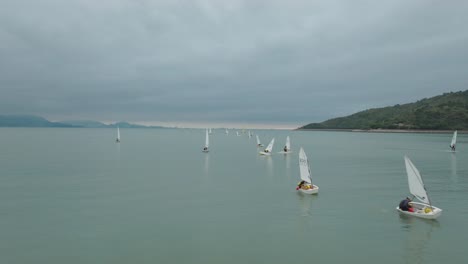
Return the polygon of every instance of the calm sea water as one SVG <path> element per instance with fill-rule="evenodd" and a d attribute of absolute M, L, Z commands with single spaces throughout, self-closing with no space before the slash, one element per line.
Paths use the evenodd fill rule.
<path fill-rule="evenodd" d="M 465 263 L 468 213 L 468 136 L 459 135 L 457 153 L 448 153 L 451 134 L 380 134 L 333 132 L 302 132 L 258 130 L 262 143 L 266 145 L 272 137 L 276 138 L 275 152 L 280 150 L 289 134 L 294 153 L 290 155 L 259 156 L 254 137 L 236 136 L 233 129 L 228 136 L 221 130 L 213 130 L 210 154 L 201 153 L 205 135 L 204 130 L 162 129 L 121 129 L 121 144 L 114 143 L 116 131 L 112 129 L 71 129 L 1 128 L 0 133 L 0 263 L 114 263 L 313 263 Z M 401 216 L 394 210 L 400 200 L 409 194 L 403 157 L 406 153 L 422 173 L 433 204 L 445 210 L 437 222 Z M 314 182 L 321 187 L 318 196 L 302 195 L 294 189 L 299 179 L 298 150 L 302 145 L 310 160 Z"/>

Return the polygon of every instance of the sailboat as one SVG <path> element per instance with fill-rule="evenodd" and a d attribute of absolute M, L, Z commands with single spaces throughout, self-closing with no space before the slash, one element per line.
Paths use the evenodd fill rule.
<path fill-rule="evenodd" d="M 290 145 L 290 137 L 288 136 L 287 135 L 285 147 L 284 146 L 283 150 L 278 153 L 286 154 L 291 153 L 292 153 Z"/>
<path fill-rule="evenodd" d="M 311 174 L 308 159 L 302 147 L 300 148 L 299 157 L 299 161 L 300 175 L 301 181 L 297 187 L 296 190 L 306 194 L 317 194 L 320 188 L 316 185 L 312 184 Z"/>
<path fill-rule="evenodd" d="M 208 151 L 209 153 L 209 132 L 207 128 L 206 131 L 205 145 L 202 151 L 203 152 L 207 153 Z"/>
<path fill-rule="evenodd" d="M 120 143 L 120 131 L 118 126 L 117 130 L 117 134 L 116 143 Z"/>
<path fill-rule="evenodd" d="M 249 130 L 248 132 L 249 140 L 252 136 L 251 131 Z"/>
<path fill-rule="evenodd" d="M 212 130 L 213 129 L 209 128 L 209 134 L 212 134 Z"/>
<path fill-rule="evenodd" d="M 258 135 L 256 135 L 257 145 L 257 147 L 263 147 L 263 145 L 261 143 Z"/>
<path fill-rule="evenodd" d="M 229 133 L 228 129 L 225 129 L 225 134 L 228 135 Z"/>
<path fill-rule="evenodd" d="M 457 135 L 457 131 L 455 131 L 453 135 L 452 140 L 450 146 L 452 151 L 455 152 L 456 144 Z"/>
<path fill-rule="evenodd" d="M 239 131 L 236 131 L 236 135 L 238 136 L 242 136 L 239 134 Z"/>
<path fill-rule="evenodd" d="M 270 142 L 267 147 L 264 151 L 260 151 L 259 154 L 264 155 L 270 156 L 271 155 L 271 151 L 272 151 L 275 140 L 275 138 L 273 138 Z"/>
<path fill-rule="evenodd" d="M 413 208 L 414 212 L 407 211 L 403 211 L 399 206 L 396 209 L 401 213 L 427 219 L 435 219 L 441 215 L 442 209 L 432 206 L 431 202 L 428 195 L 421 176 L 418 170 L 407 156 L 404 157 L 405 161 L 406 169 L 408 179 L 409 189 L 411 194 L 421 202 L 410 202 L 410 204 Z"/>

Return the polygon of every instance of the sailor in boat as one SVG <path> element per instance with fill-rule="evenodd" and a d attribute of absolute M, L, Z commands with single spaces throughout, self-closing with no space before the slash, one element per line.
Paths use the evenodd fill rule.
<path fill-rule="evenodd" d="M 405 199 L 400 202 L 399 207 L 402 211 L 405 211 L 414 212 L 414 209 L 410 203 L 412 200 L 408 197 L 405 198 Z"/>
<path fill-rule="evenodd" d="M 207 151 L 208 149 L 209 148 L 205 147 L 204 146 L 203 151 Z"/>
<path fill-rule="evenodd" d="M 267 153 L 270 151 L 267 149 L 265 149 L 264 152 Z"/>
<path fill-rule="evenodd" d="M 288 150 L 286 145 L 283 150 L 285 151 L 283 152 L 287 152 Z"/>
<path fill-rule="evenodd" d="M 314 188 L 312 184 L 309 184 L 303 180 L 300 182 L 299 183 L 296 188 L 296 190 L 302 189 L 307 190 L 312 189 Z"/>
<path fill-rule="evenodd" d="M 455 152 L 455 147 L 456 149 L 455 144 L 454 144 L 450 146 L 453 152 L 454 150 Z"/>

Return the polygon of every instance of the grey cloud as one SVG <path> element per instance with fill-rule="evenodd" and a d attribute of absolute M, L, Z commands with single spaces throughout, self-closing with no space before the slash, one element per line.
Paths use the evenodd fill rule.
<path fill-rule="evenodd" d="M 289 123 L 300 124 L 319 121 L 369 108 L 408 102 L 449 91 L 462 90 L 467 88 L 466 72 L 468 61 L 468 33 L 465 29 L 468 19 L 465 14 L 468 4 L 461 1 L 277 1 L 133 1 L 129 0 L 107 1 L 26 1 L 2 1 L 0 15 L 0 113 L 35 113 L 54 118 L 117 120 L 233 122 Z"/>

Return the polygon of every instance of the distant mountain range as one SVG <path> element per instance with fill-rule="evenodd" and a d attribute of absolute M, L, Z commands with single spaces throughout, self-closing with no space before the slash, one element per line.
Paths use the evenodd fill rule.
<path fill-rule="evenodd" d="M 372 129 L 395 129 L 428 130 L 464 130 L 468 129 L 468 90 L 465 91 L 445 93 L 442 95 L 423 99 L 413 103 L 392 106 L 365 110 L 345 117 L 334 118 L 320 123 L 312 123 L 297 129 L 361 129 L 365 130 Z"/>
<path fill-rule="evenodd" d="M 118 127 L 123 128 L 163 128 L 159 126 L 146 126 L 133 124 L 126 122 L 120 122 L 113 124 L 108 125 L 97 121 L 85 120 L 72 120 L 68 121 L 52 122 L 42 117 L 30 115 L 0 115 L 0 127 L 50 127 L 91 128 L 114 128 Z"/>

